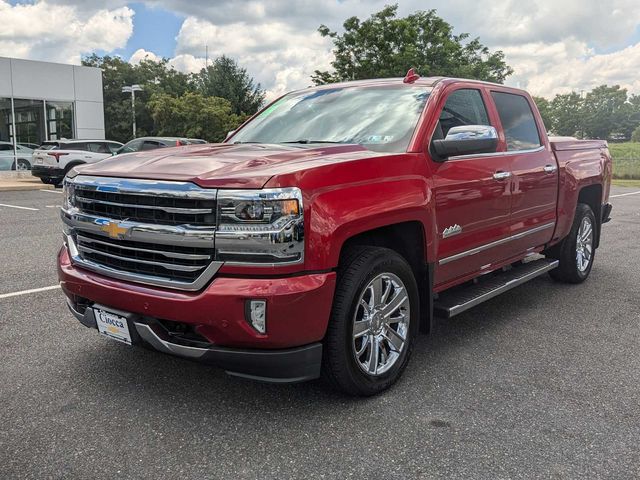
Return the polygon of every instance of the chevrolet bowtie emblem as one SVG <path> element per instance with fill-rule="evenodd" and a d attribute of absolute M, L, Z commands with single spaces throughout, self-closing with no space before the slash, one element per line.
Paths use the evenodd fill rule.
<path fill-rule="evenodd" d="M 125 235 L 128 230 L 128 228 L 120 226 L 119 222 L 110 222 L 103 224 L 100 228 L 100 230 L 107 233 L 110 237 L 116 239 L 121 238 Z"/>

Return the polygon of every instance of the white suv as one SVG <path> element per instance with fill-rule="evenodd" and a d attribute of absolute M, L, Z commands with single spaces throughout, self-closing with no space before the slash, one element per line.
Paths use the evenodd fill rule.
<path fill-rule="evenodd" d="M 87 163 L 93 163 L 112 156 L 123 145 L 119 142 L 104 140 L 61 140 L 57 141 L 45 141 L 38 149 L 33 152 L 31 172 L 35 176 L 40 178 L 43 183 L 59 185 L 68 171 L 75 166 Z"/>

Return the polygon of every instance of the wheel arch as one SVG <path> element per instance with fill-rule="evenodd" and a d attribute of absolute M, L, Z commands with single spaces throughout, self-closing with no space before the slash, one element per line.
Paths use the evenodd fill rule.
<path fill-rule="evenodd" d="M 603 190 L 601 184 L 593 184 L 582 187 L 579 191 L 577 203 L 583 203 L 589 206 L 592 210 L 595 216 L 596 222 L 596 230 L 595 243 L 594 247 L 598 248 L 600 241 L 600 237 L 602 222 L 602 194 Z"/>
<path fill-rule="evenodd" d="M 346 251 L 355 246 L 371 246 L 388 248 L 400 254 L 409 264 L 414 274 L 420 296 L 420 332 L 429 333 L 432 327 L 433 315 L 432 289 L 433 283 L 433 264 L 427 261 L 427 233 L 423 224 L 419 220 L 414 220 L 385 225 L 360 232 L 346 239 L 343 243 L 340 250 L 340 259 Z"/>

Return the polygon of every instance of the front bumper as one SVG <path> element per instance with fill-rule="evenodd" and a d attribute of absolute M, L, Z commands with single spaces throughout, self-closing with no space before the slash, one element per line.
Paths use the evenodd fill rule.
<path fill-rule="evenodd" d="M 263 381 L 277 383 L 295 383 L 319 378 L 322 358 L 322 346 L 320 342 L 288 349 L 266 350 L 236 349 L 213 346 L 206 347 L 187 345 L 174 341 L 162 326 L 157 322 L 134 315 L 128 315 L 130 327 L 134 329 L 132 337 L 136 343 L 143 341 L 150 345 L 158 351 L 198 361 L 224 369 L 228 374 Z M 90 328 L 97 328 L 92 308 L 86 308 L 83 313 L 77 310 L 70 300 L 67 300 L 69 310 L 82 324 Z"/>
<path fill-rule="evenodd" d="M 38 165 L 32 165 L 31 172 L 32 175 L 39 178 L 49 178 L 60 179 L 64 178 L 65 174 L 64 169 L 60 168 Z"/>
<path fill-rule="evenodd" d="M 299 381 L 318 377 L 322 348 L 320 343 L 325 334 L 331 309 L 336 277 L 335 272 L 318 273 L 284 278 L 237 278 L 217 277 L 201 292 L 183 292 L 124 282 L 79 268 L 71 263 L 67 249 L 63 247 L 58 256 L 58 272 L 62 288 L 74 315 L 85 325 L 92 326 L 92 309 L 85 307 L 97 304 L 119 311 L 131 313 L 133 330 L 144 340 L 158 350 L 218 365 L 233 374 L 273 381 Z M 177 322 L 188 325 L 208 343 L 205 348 L 186 347 L 172 342 L 160 327 L 159 321 Z M 267 334 L 261 334 L 248 323 L 245 316 L 245 305 L 249 299 L 261 299 L 267 301 Z"/>

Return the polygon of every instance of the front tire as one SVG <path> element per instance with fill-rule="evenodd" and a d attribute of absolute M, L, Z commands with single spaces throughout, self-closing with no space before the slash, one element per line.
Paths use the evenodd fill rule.
<path fill-rule="evenodd" d="M 578 204 L 576 210 L 573 225 L 568 235 L 562 242 L 556 257 L 560 262 L 557 268 L 548 273 L 555 280 L 567 283 L 581 283 L 587 279 L 592 268 L 595 257 L 595 244 L 597 223 L 596 218 L 591 208 L 585 204 Z"/>
<path fill-rule="evenodd" d="M 338 272 L 338 280 L 331 317 L 327 331 L 323 356 L 323 377 L 336 388 L 348 394 L 358 396 L 370 396 L 385 390 L 398 380 L 408 363 L 418 330 L 419 312 L 419 297 L 416 281 L 411 268 L 405 259 L 393 250 L 377 247 L 353 247 L 342 256 Z"/>

